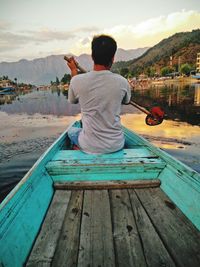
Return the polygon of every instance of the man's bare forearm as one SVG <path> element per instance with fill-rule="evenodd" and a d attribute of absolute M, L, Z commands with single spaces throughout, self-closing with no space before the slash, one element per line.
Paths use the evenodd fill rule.
<path fill-rule="evenodd" d="M 76 76 L 78 73 L 77 69 L 71 69 L 71 77 Z"/>
<path fill-rule="evenodd" d="M 67 61 L 67 64 L 71 71 L 71 77 L 76 76 L 78 73 L 78 71 L 75 60 L 72 56 L 71 59 L 70 57 Z"/>

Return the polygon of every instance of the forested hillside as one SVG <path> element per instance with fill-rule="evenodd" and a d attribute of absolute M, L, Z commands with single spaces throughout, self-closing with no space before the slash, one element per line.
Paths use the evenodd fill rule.
<path fill-rule="evenodd" d="M 184 64 L 190 64 L 191 68 L 195 68 L 197 53 L 200 52 L 200 29 L 189 32 L 185 32 L 177 33 L 170 37 L 163 40 L 153 47 L 147 50 L 143 55 L 136 59 L 125 62 L 118 62 L 113 66 L 113 70 L 119 72 L 119 69 L 123 74 L 123 68 L 125 73 L 128 69 L 132 76 L 136 76 L 142 73 L 148 74 L 155 73 L 160 73 L 163 67 L 170 67 L 174 71 L 178 71 L 180 66 Z"/>

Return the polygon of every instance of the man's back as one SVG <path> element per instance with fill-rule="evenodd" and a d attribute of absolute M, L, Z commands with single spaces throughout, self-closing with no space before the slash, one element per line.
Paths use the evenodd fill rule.
<path fill-rule="evenodd" d="M 89 153 L 108 153 L 116 151 L 120 149 L 124 146 L 124 138 L 120 122 L 121 102 L 128 103 L 130 99 L 130 89 L 127 81 L 122 77 L 107 70 L 100 71 L 92 71 L 88 73 L 76 76 L 71 80 L 69 92 L 69 101 L 73 103 L 79 101 L 81 108 L 83 129 L 79 136 L 79 143 L 82 150 Z"/>

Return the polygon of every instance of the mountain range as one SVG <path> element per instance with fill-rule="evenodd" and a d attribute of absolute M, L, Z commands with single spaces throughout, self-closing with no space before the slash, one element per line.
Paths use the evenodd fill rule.
<path fill-rule="evenodd" d="M 23 59 L 17 62 L 4 62 L 0 63 L 0 77 L 4 76 L 8 76 L 13 81 L 16 77 L 18 82 L 22 82 L 27 83 L 38 85 L 48 84 L 52 81 L 55 81 L 57 76 L 60 80 L 64 75 L 65 73 L 69 73 L 68 67 L 66 67 L 66 63 L 63 59 L 63 55 L 52 55 L 44 58 L 40 58 L 32 60 Z M 140 56 L 148 50 L 146 46 L 145 48 L 132 49 L 126 50 L 120 48 L 116 51 L 115 62 L 132 60 Z M 87 54 L 83 54 L 79 56 L 74 56 L 81 66 L 87 70 L 91 70 L 93 65 L 92 60 L 90 55 Z"/>

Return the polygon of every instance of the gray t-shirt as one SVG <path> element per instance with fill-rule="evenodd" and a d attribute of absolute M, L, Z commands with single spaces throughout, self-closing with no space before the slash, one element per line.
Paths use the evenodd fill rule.
<path fill-rule="evenodd" d="M 110 153 L 121 149 L 124 145 L 124 137 L 120 121 L 121 103 L 127 104 L 130 100 L 131 93 L 129 85 L 126 79 L 119 75 L 107 70 L 103 70 L 101 71 L 91 71 L 87 73 L 74 76 L 71 80 L 68 94 L 68 98 L 71 103 L 80 103 L 81 108 L 83 129 L 79 136 L 79 144 L 82 150 L 87 153 L 93 153 L 97 154 L 106 153 Z"/>

